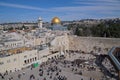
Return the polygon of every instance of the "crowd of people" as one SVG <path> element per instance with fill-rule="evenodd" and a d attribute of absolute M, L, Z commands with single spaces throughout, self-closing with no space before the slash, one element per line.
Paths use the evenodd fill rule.
<path fill-rule="evenodd" d="M 96 78 L 96 76 L 93 76 L 94 74 L 92 75 L 92 72 L 90 73 L 92 76 L 86 76 L 85 73 L 92 71 L 96 72 L 98 72 L 98 74 L 102 72 L 102 69 L 100 68 L 96 65 L 95 66 L 96 59 L 93 55 L 88 53 L 76 51 L 69 51 L 71 52 L 67 52 L 67 56 L 60 56 L 49 59 L 47 60 L 49 61 L 40 64 L 38 68 L 37 66 L 37 73 L 35 73 L 39 76 L 34 75 L 36 74 L 31 73 L 29 76 L 29 80 L 69 80 L 69 77 L 63 72 L 73 73 L 73 75 L 80 75 L 80 76 L 79 80 L 92 80 L 103 79 L 103 77 L 98 75 L 96 75 L 100 77 Z M 108 67 L 111 71 L 114 70 L 113 67 L 109 67 L 111 66 L 108 61 L 109 61 L 108 59 L 104 59 L 104 61 L 102 63 Z M 16 79 L 21 80 L 22 80 L 23 76 L 27 76 L 28 78 L 28 73 L 24 72 L 18 74 Z M 1 78 L 0 79 L 1 79 L 5 80 L 7 75 L 11 74 L 6 71 L 4 74 L 0 74 Z M 8 78 L 7 76 L 7 80 L 15 80 L 13 76 L 9 76 Z M 74 60 L 72 61 L 67 60 L 67 57 L 70 58 L 74 57 Z M 34 69 L 31 65 L 29 69 L 30 71 L 34 71 Z M 99 61 L 99 64 L 102 59 L 99 57 L 97 58 L 99 58 L 98 63 Z M 78 57 L 75 57 L 76 56 Z"/>

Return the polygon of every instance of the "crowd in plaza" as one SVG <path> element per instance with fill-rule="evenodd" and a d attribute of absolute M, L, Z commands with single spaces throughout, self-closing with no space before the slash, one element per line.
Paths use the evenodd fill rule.
<path fill-rule="evenodd" d="M 82 52 L 74 51 L 70 51 L 72 52 L 67 52 L 67 56 L 62 56 L 64 55 L 57 57 L 53 57 L 55 58 L 48 59 L 48 61 L 43 63 L 38 66 L 40 67 L 34 68 L 31 66 L 28 68 L 24 70 L 20 71 L 13 72 L 9 73 L 6 71 L 6 73 L 2 74 L 0 74 L 0 80 L 2 79 L 3 80 L 23 80 L 25 77 L 25 80 L 71 80 L 72 76 L 76 78 L 74 79 L 77 80 L 103 80 L 105 74 L 102 73 L 102 71 L 103 69 L 99 67 L 96 64 L 95 66 L 96 58 L 91 54 Z M 108 59 L 105 58 L 103 62 L 101 63 L 103 64 L 109 69 L 112 71 L 113 69 L 114 71 L 113 66 L 111 67 L 110 61 L 108 64 Z M 79 76 L 78 79 L 74 76 L 77 76 L 75 75 Z M 111 78 L 112 79 L 108 78 L 111 80 L 116 80 Z M 99 58 L 100 61 L 103 59 Z M 98 62 L 100 63 L 99 60 Z M 86 56 L 87 54 L 87 58 Z M 112 77 L 111 75 L 110 77 Z M 73 61 L 70 61 L 71 60 Z"/>

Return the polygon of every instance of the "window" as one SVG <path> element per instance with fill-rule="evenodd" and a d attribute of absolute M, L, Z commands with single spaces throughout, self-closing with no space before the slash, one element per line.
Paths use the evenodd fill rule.
<path fill-rule="evenodd" d="M 34 62 L 34 58 L 32 58 L 33 60 Z"/>
<path fill-rule="evenodd" d="M 7 63 L 10 63 L 10 60 L 7 60 Z"/>
<path fill-rule="evenodd" d="M 14 62 L 15 61 L 18 59 L 14 58 Z"/>
<path fill-rule="evenodd" d="M 27 64 L 27 62 L 28 61 L 24 60 L 24 63 Z"/>
<path fill-rule="evenodd" d="M 27 55 L 25 55 L 24 58 L 27 58 Z"/>
<path fill-rule="evenodd" d="M 5 46 L 8 47 L 8 45 Z"/>
<path fill-rule="evenodd" d="M 27 61 L 29 64 L 29 59 Z"/>
<path fill-rule="evenodd" d="M 5 63 L 1 62 L 0 61 L 0 65 L 3 65 Z"/>
<path fill-rule="evenodd" d="M 32 62 L 32 59 L 30 59 L 30 62 Z"/>
<path fill-rule="evenodd" d="M 35 62 L 37 60 L 36 56 L 35 58 Z"/>
<path fill-rule="evenodd" d="M 12 44 L 9 45 L 12 47 Z"/>

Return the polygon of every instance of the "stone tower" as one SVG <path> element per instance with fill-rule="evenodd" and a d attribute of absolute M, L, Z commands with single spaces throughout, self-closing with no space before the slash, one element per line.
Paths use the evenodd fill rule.
<path fill-rule="evenodd" d="M 38 22 L 38 27 L 41 28 L 42 28 L 42 22 L 43 22 L 41 17 L 39 17 Z"/>

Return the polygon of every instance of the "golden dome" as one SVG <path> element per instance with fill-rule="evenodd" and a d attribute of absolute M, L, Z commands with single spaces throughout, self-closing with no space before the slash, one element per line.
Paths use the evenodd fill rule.
<path fill-rule="evenodd" d="M 54 17 L 51 22 L 53 24 L 60 24 L 61 22 L 59 18 L 58 17 Z"/>

